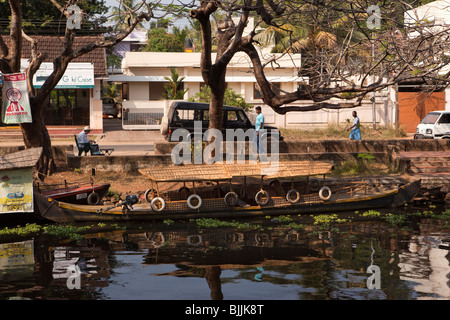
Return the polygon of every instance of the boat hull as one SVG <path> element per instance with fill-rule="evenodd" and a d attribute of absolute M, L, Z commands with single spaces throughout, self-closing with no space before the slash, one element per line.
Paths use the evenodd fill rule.
<path fill-rule="evenodd" d="M 106 195 L 110 187 L 110 184 L 100 184 L 98 185 L 93 185 L 70 187 L 51 190 L 43 190 L 38 192 L 42 195 L 62 202 L 77 204 L 89 204 L 88 199 L 91 193 L 95 192 L 100 200 Z"/>
<path fill-rule="evenodd" d="M 151 221 L 169 219 L 217 218 L 232 218 L 273 215 L 326 213 L 379 208 L 392 208 L 401 206 L 410 201 L 416 196 L 420 189 L 420 180 L 413 182 L 389 191 L 372 195 L 360 196 L 356 198 L 342 199 L 312 203 L 306 203 L 290 204 L 282 198 L 273 197 L 267 206 L 227 207 L 222 199 L 213 199 L 209 202 L 205 199 L 201 208 L 196 210 L 191 209 L 185 210 L 180 208 L 181 201 L 174 203 L 179 207 L 172 207 L 168 205 L 165 211 L 160 213 L 153 211 L 148 203 L 135 205 L 132 210 L 124 212 L 121 207 L 111 208 L 105 211 L 105 206 L 85 206 L 65 203 L 50 199 L 37 194 L 35 198 L 39 210 L 36 214 L 43 218 L 60 223 L 101 221 L 110 222 Z M 224 203 L 220 206 L 215 208 L 211 204 Z"/>

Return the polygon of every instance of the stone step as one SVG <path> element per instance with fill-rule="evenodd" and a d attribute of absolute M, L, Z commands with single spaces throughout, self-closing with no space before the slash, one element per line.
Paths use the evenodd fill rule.
<path fill-rule="evenodd" d="M 434 159 L 431 161 L 411 161 L 410 164 L 411 166 L 420 167 L 443 167 L 450 166 L 450 159 L 442 160 L 434 160 Z"/>
<path fill-rule="evenodd" d="M 446 161 L 450 162 L 450 157 L 448 156 L 428 156 L 424 157 L 408 157 L 408 159 L 412 162 L 424 162 L 441 161 Z"/>
<path fill-rule="evenodd" d="M 450 166 L 440 166 L 436 167 L 430 166 L 423 166 L 419 167 L 415 166 L 411 166 L 409 169 L 410 172 L 415 173 L 450 173 Z"/>

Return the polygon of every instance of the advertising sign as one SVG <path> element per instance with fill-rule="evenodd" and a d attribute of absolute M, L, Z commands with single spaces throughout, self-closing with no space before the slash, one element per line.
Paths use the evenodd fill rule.
<path fill-rule="evenodd" d="M 27 86 L 26 75 L 25 73 L 18 73 L 16 74 L 3 74 L 3 94 L 2 117 L 3 123 L 28 123 L 32 122 L 32 118 Z"/>
<path fill-rule="evenodd" d="M 94 88 L 94 67 L 92 63 L 69 63 L 69 64 L 64 74 L 61 79 L 56 86 L 55 89 L 81 89 Z M 47 63 L 43 62 L 39 69 L 35 74 L 33 80 L 33 87 L 38 89 L 41 88 L 44 83 L 53 71 L 53 63 Z"/>
<path fill-rule="evenodd" d="M 33 202 L 32 167 L 23 169 L 4 170 L 0 171 L 0 214 L 8 213 L 33 212 L 34 209 Z"/>

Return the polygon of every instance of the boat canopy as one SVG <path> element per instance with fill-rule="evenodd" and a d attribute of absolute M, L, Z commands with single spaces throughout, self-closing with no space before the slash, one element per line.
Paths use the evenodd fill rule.
<path fill-rule="evenodd" d="M 275 164 L 258 162 L 238 164 L 234 163 L 230 164 L 225 163 L 203 164 L 176 165 L 168 166 L 155 166 L 143 169 L 139 169 L 139 172 L 154 182 L 177 182 L 200 181 L 218 181 L 231 180 L 235 177 L 262 177 L 263 179 L 292 178 L 306 176 L 324 175 L 330 173 L 332 166 L 331 162 L 323 161 L 280 161 Z"/>

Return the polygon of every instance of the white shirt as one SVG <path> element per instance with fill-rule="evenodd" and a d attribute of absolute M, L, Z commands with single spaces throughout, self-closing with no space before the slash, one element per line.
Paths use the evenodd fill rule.
<path fill-rule="evenodd" d="M 87 136 L 85 131 L 84 130 L 78 134 L 78 143 L 88 143 L 90 142 Z"/>
<path fill-rule="evenodd" d="M 353 124 L 354 128 L 357 128 L 360 122 L 359 117 L 355 117 L 353 121 Z"/>

